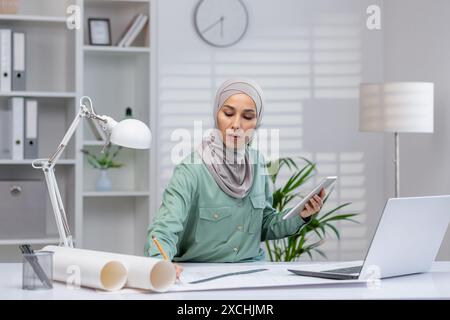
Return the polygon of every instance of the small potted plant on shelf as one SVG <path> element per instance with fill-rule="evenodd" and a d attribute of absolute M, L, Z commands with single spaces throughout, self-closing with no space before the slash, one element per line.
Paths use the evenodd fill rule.
<path fill-rule="evenodd" d="M 116 162 L 114 159 L 118 156 L 119 153 L 122 148 L 121 146 L 117 146 L 115 151 L 110 143 L 108 144 L 103 151 L 100 156 L 96 156 L 86 149 L 82 149 L 81 152 L 85 154 L 87 158 L 88 163 L 95 169 L 100 170 L 100 174 L 97 180 L 96 185 L 96 191 L 111 191 L 112 185 L 109 175 L 108 177 L 108 169 L 117 168 L 123 167 L 124 164 Z"/>

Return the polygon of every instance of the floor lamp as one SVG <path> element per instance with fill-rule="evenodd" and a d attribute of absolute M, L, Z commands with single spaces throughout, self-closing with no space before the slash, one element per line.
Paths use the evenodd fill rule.
<path fill-rule="evenodd" d="M 395 168 L 395 197 L 400 197 L 400 180 L 399 133 L 433 133 L 434 84 L 425 82 L 388 82 L 386 83 L 365 83 L 360 85 L 360 102 L 359 125 L 360 131 L 379 132 L 394 132 L 395 146 L 394 162 Z"/>
<path fill-rule="evenodd" d="M 44 174 L 60 238 L 59 246 L 73 247 L 73 239 L 69 227 L 66 214 L 55 176 L 54 168 L 68 143 L 75 132 L 81 120 L 84 118 L 90 121 L 96 121 L 102 129 L 106 133 L 107 139 L 105 146 L 111 142 L 118 145 L 130 148 L 139 149 L 146 149 L 150 148 L 151 140 L 151 134 L 150 130 L 146 124 L 136 119 L 127 119 L 117 122 L 109 116 L 101 115 L 97 115 L 93 107 L 91 99 L 85 96 L 80 99 L 80 106 L 79 111 L 63 138 L 55 153 L 47 159 L 35 159 L 32 164 L 33 168 L 42 170 Z"/>

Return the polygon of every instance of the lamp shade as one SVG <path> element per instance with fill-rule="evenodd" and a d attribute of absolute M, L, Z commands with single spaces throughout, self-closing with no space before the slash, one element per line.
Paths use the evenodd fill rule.
<path fill-rule="evenodd" d="M 434 116 L 433 108 L 434 106 L 434 84 L 425 82 L 389 82 L 387 83 L 369 83 L 360 85 L 360 110 L 359 119 L 360 131 L 393 132 L 433 132 L 434 124 L 433 120 Z"/>
<path fill-rule="evenodd" d="M 126 119 L 119 122 L 113 126 L 111 130 L 110 141 L 115 144 L 126 147 L 130 148 L 139 149 L 146 149 L 150 148 L 151 140 L 151 133 L 149 128 L 146 124 L 141 121 L 134 119 Z"/>

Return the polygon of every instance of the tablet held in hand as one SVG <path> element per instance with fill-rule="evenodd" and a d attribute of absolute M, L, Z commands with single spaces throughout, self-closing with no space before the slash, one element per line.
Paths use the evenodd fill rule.
<path fill-rule="evenodd" d="M 287 213 L 283 216 L 283 220 L 284 220 L 288 219 L 297 215 L 305 208 L 305 204 L 312 198 L 316 195 L 318 195 L 322 189 L 322 188 L 325 189 L 329 187 L 334 184 L 337 179 L 337 176 L 331 176 L 324 178 L 315 188 L 294 207 Z"/>

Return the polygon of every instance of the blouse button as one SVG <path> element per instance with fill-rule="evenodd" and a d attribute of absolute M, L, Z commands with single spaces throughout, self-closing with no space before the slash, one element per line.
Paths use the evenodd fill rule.
<path fill-rule="evenodd" d="M 216 213 L 214 213 L 213 217 L 215 218 L 213 219 L 218 219 L 219 217 L 220 216 Z"/>
<path fill-rule="evenodd" d="M 236 247 L 232 250 L 234 250 L 234 252 L 238 252 L 238 248 Z"/>

